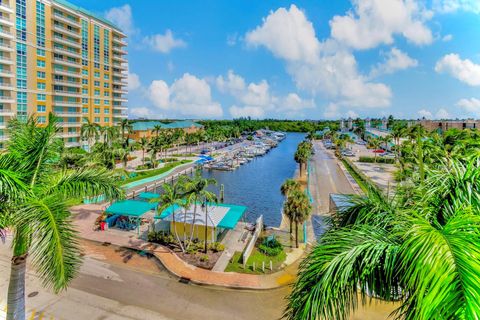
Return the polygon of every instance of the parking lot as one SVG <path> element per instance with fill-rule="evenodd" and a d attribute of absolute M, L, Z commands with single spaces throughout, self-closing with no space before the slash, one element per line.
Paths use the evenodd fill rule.
<path fill-rule="evenodd" d="M 376 184 L 380 188 L 383 190 L 392 190 L 396 183 L 393 177 L 393 173 L 398 168 L 393 164 L 374 163 L 358 162 L 359 158 L 363 156 L 370 157 L 375 157 L 374 149 L 369 149 L 364 145 L 356 143 L 349 143 L 343 153 L 344 157 L 349 159 L 353 164 Z M 383 156 L 377 153 L 377 158 L 382 158 Z M 387 157 L 393 157 L 393 155 L 387 153 Z M 329 146 L 328 142 L 325 146 Z"/>

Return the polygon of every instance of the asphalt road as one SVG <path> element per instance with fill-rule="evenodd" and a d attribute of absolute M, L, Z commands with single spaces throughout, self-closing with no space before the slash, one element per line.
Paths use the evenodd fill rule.
<path fill-rule="evenodd" d="M 325 149 L 320 141 L 315 141 L 314 143 L 315 153 L 311 160 L 310 180 L 312 188 L 311 189 L 312 197 L 314 197 L 317 207 L 316 213 L 323 216 L 329 213 L 329 194 L 334 193 L 349 194 L 354 192 L 345 175 L 338 165 L 335 156 Z"/>
<path fill-rule="evenodd" d="M 173 278 L 158 265 L 149 272 L 137 270 L 129 266 L 107 262 L 103 256 L 87 255 L 79 274 L 66 292 L 56 295 L 43 288 L 33 270 L 28 270 L 26 289 L 26 293 L 35 295 L 27 298 L 27 319 L 99 319 L 214 319 L 279 319 L 284 306 L 284 298 L 288 293 L 288 288 L 269 291 L 244 291 L 221 289 L 184 284 Z M 0 245 L 0 303 L 0 320 L 4 314 L 7 294 L 10 259 L 10 244 Z"/>

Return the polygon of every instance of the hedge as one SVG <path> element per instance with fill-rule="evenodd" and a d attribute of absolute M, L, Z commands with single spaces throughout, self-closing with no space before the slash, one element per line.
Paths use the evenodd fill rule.
<path fill-rule="evenodd" d="M 391 158 L 387 158 L 381 157 L 380 156 L 376 158 L 376 162 L 374 157 L 364 156 L 360 156 L 358 162 L 369 163 L 376 163 L 393 164 L 395 163 L 395 159 Z"/>

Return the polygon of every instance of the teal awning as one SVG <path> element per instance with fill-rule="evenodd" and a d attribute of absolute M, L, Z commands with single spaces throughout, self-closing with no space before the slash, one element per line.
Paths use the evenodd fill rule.
<path fill-rule="evenodd" d="M 240 219 L 241 219 L 247 208 L 248 207 L 236 205 L 222 204 L 217 204 L 217 206 L 219 206 L 228 207 L 229 209 L 223 218 L 220 222 L 217 227 L 223 228 L 226 229 L 234 229 Z"/>
<path fill-rule="evenodd" d="M 143 192 L 138 195 L 139 198 L 147 200 L 156 199 L 160 197 L 160 195 L 156 193 L 147 192 Z"/>
<path fill-rule="evenodd" d="M 114 203 L 105 210 L 107 213 L 135 217 L 140 217 L 147 212 L 156 208 L 157 204 L 155 203 L 151 203 L 143 201 L 133 200 L 125 200 L 119 201 Z"/>
<path fill-rule="evenodd" d="M 176 203 L 175 205 L 167 207 L 165 210 L 163 210 L 159 216 L 155 216 L 154 219 L 163 219 L 171 215 L 174 209 L 177 212 L 179 212 L 180 206 L 179 207 Z"/>

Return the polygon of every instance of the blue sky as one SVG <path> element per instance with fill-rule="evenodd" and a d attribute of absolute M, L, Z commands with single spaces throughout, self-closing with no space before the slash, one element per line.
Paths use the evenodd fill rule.
<path fill-rule="evenodd" d="M 380 116 L 392 114 L 399 118 L 480 118 L 480 0 L 366 0 L 266 1 L 233 0 L 225 1 L 172 1 L 70 0 L 76 4 L 108 18 L 121 27 L 128 34 L 129 86 L 129 116 L 155 118 L 233 118 L 243 116 L 258 118 L 326 119 L 353 116 Z"/>

